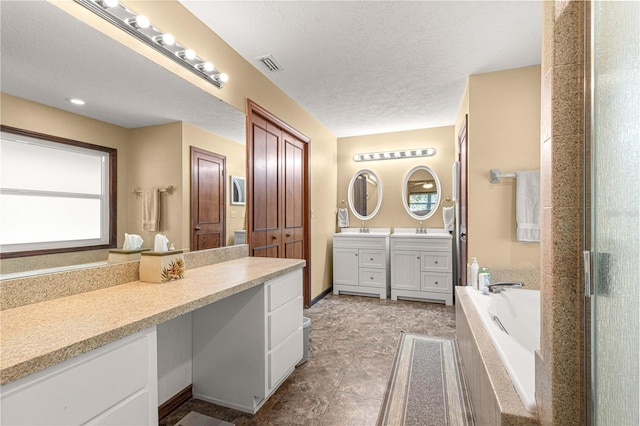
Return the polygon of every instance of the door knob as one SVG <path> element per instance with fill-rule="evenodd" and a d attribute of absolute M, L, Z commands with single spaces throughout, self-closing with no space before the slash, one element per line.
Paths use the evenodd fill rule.
<path fill-rule="evenodd" d="M 196 226 L 195 229 L 197 231 L 201 230 L 201 227 L 200 226 Z"/>
<path fill-rule="evenodd" d="M 461 238 L 465 238 L 466 237 L 466 233 L 461 233 L 460 236 Z"/>
<path fill-rule="evenodd" d="M 286 233 L 286 237 L 290 237 L 292 235 L 290 233 Z"/>
<path fill-rule="evenodd" d="M 277 238 L 274 234 L 272 237 L 272 240 L 276 240 Z"/>

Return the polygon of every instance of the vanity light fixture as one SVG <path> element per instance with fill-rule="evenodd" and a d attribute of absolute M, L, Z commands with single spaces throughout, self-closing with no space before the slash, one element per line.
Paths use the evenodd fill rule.
<path fill-rule="evenodd" d="M 85 105 L 85 101 L 81 99 L 75 98 L 68 98 L 68 101 L 73 104 L 75 105 L 79 105 L 80 106 Z"/>
<path fill-rule="evenodd" d="M 428 157 L 436 155 L 436 148 L 421 148 L 419 149 L 413 149 L 394 151 L 386 151 L 367 153 L 359 153 L 354 155 L 353 158 L 354 162 L 377 160 L 397 159 L 406 158 Z"/>
<path fill-rule="evenodd" d="M 152 25 L 146 16 L 137 14 L 123 5 L 117 0 L 73 0 L 76 2 L 156 50 L 217 87 L 221 89 L 228 80 L 230 76 L 215 69 L 212 63 L 201 58 L 191 49 L 179 44 L 173 35 L 164 32 Z"/>

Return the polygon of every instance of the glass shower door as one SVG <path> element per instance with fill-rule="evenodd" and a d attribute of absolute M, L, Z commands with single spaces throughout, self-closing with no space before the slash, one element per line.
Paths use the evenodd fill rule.
<path fill-rule="evenodd" d="M 591 3 L 592 21 L 592 122 L 591 217 L 591 232 L 593 256 L 593 294 L 591 302 L 591 348 L 592 420 L 594 425 L 640 425 L 640 166 L 640 2 L 634 1 L 610 2 L 596 1 Z"/>

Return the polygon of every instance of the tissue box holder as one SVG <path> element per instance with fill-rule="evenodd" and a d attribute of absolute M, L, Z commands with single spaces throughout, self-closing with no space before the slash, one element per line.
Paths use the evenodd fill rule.
<path fill-rule="evenodd" d="M 183 252 L 182 250 L 175 250 L 166 252 L 156 252 L 150 251 L 141 253 L 141 257 L 139 271 L 141 281 L 157 283 L 163 283 L 184 278 L 185 266 Z"/>
<path fill-rule="evenodd" d="M 120 263 L 134 261 L 139 261 L 141 258 L 141 253 L 150 249 L 124 250 L 125 249 L 111 249 L 109 251 L 107 263 Z"/>

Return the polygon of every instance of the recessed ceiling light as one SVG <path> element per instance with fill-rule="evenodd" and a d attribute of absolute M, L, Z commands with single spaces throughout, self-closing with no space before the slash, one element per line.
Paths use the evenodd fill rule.
<path fill-rule="evenodd" d="M 85 101 L 82 100 L 77 98 L 68 98 L 68 101 L 76 105 L 85 105 Z"/>

